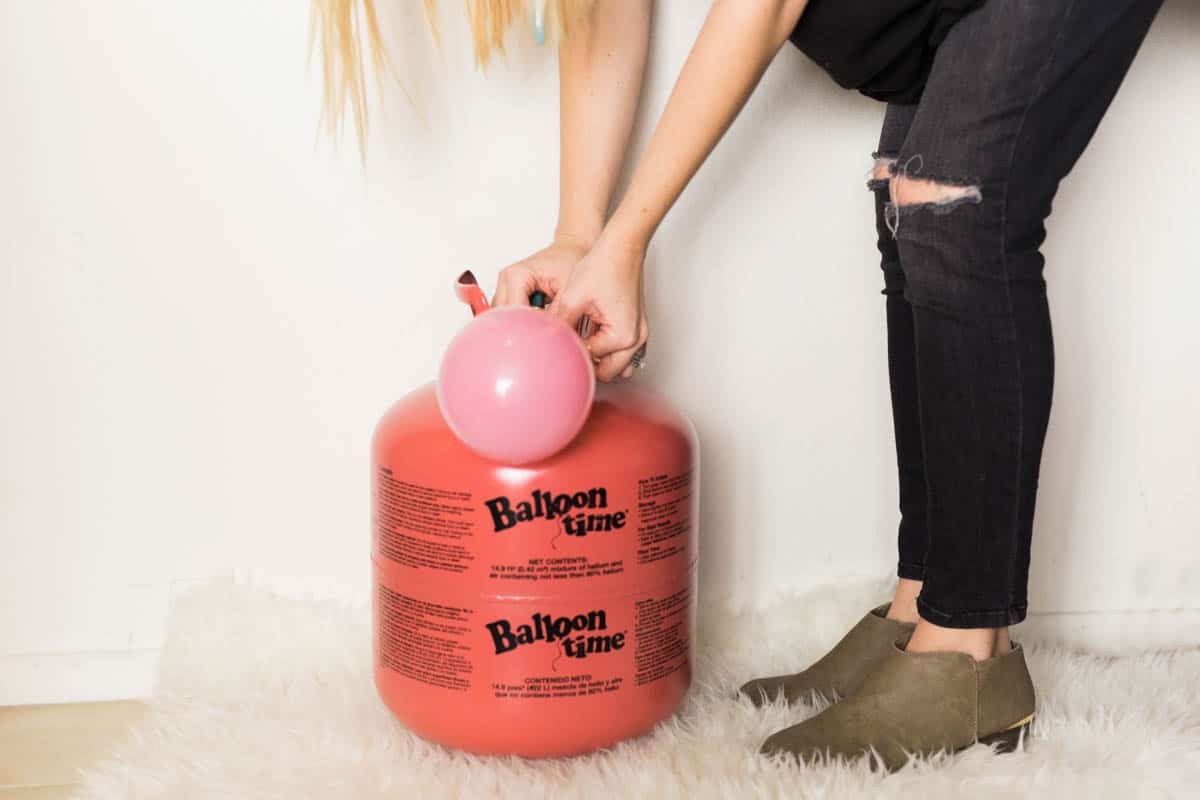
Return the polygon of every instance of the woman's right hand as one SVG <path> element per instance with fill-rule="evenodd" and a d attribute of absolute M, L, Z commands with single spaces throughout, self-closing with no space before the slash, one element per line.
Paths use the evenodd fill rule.
<path fill-rule="evenodd" d="M 509 265 L 500 272 L 492 306 L 530 305 L 530 295 L 537 291 L 545 293 L 549 301 L 558 296 L 565 287 L 575 266 L 587 254 L 591 243 L 577 237 L 560 235 L 547 247 L 522 260 Z"/>

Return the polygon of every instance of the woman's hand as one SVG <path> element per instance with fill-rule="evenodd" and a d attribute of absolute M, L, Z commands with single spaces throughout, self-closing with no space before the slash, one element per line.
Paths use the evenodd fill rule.
<path fill-rule="evenodd" d="M 556 298 L 566 285 L 574 267 L 587 254 L 590 243 L 573 236 L 557 236 L 549 246 L 505 268 L 499 274 L 496 292 L 492 302 L 492 306 L 517 305 L 530 305 L 529 297 L 536 291 L 542 291 L 551 299 Z"/>
<path fill-rule="evenodd" d="M 556 295 L 549 309 L 575 328 L 584 316 L 591 319 L 592 333 L 585 341 L 596 365 L 596 377 L 602 381 L 612 381 L 619 377 L 628 378 L 633 374 L 632 358 L 648 339 L 649 329 L 644 306 L 643 279 L 645 247 L 639 243 L 617 237 L 606 230 L 587 254 L 575 267 L 564 289 Z"/>

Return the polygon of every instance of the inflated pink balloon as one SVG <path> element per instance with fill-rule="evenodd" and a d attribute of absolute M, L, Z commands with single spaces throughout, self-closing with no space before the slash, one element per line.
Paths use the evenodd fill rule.
<path fill-rule="evenodd" d="M 437 384 L 437 401 L 450 428 L 468 447 L 491 460 L 511 464 L 525 464 L 548 458 L 569 444 L 582 427 L 590 411 L 595 391 L 595 380 L 591 360 L 576 331 L 548 312 L 527 307 L 505 307 L 492 309 L 474 318 L 450 343 L 441 363 Z"/>

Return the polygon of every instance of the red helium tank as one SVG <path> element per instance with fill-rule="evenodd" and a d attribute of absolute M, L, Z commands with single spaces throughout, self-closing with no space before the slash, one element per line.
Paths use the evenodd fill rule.
<path fill-rule="evenodd" d="M 646 732 L 678 708 L 691 682 L 696 600 L 698 465 L 696 436 L 691 424 L 664 400 L 633 384 L 599 387 L 583 429 L 565 449 L 538 463 L 513 467 L 489 461 L 466 447 L 452 432 L 440 412 L 432 383 L 401 399 L 380 421 L 373 440 L 374 675 L 381 699 L 406 726 L 428 740 L 474 753 L 548 757 L 581 754 Z"/>

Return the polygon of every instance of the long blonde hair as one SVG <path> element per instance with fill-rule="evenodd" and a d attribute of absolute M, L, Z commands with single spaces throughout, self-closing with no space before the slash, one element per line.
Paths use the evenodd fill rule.
<path fill-rule="evenodd" d="M 348 109 L 356 133 L 361 154 L 365 157 L 365 145 L 369 121 L 368 74 L 373 72 L 377 90 L 381 90 L 384 76 L 399 78 L 387 54 L 374 0 L 311 0 L 311 46 L 320 45 L 324 83 L 322 109 L 322 120 L 328 134 L 335 139 Z M 485 70 L 494 52 L 504 54 L 504 35 L 518 18 L 528 19 L 534 0 L 464 0 L 471 25 L 476 63 Z M 585 24 L 594 0 L 549 0 L 546 9 L 546 30 L 548 37 L 558 41 Z M 424 14 L 435 43 L 440 39 L 435 0 L 423 0 Z M 409 5 L 412 0 L 396 0 Z"/>

